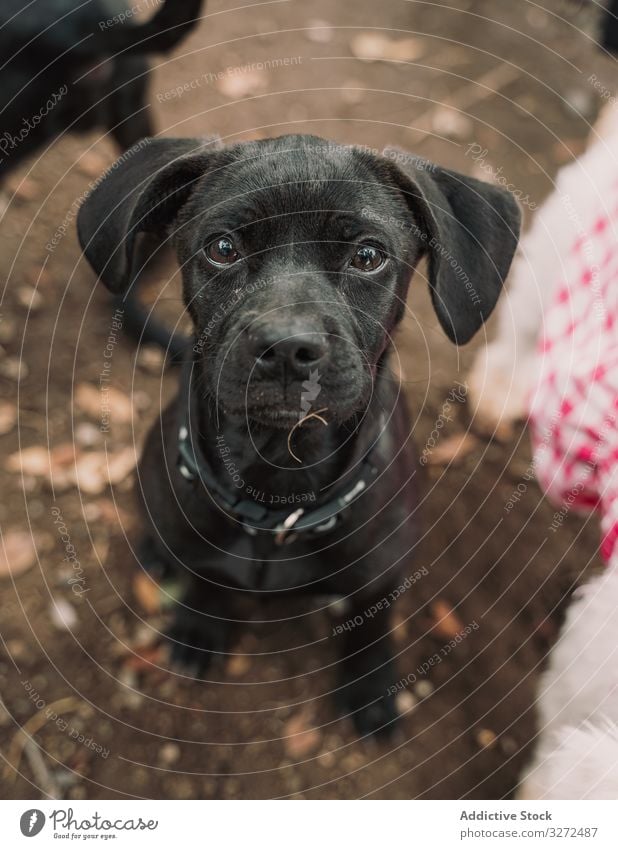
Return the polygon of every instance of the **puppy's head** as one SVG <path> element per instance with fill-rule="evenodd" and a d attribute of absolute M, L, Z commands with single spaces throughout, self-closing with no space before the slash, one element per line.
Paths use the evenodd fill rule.
<path fill-rule="evenodd" d="M 381 155 L 307 136 L 290 136 L 222 148 L 213 141 L 154 139 L 113 167 L 86 200 L 78 216 L 80 242 L 94 270 L 114 293 L 125 291 L 134 277 L 133 258 L 137 234 L 147 232 L 173 237 L 182 268 L 185 300 L 195 326 L 195 349 L 205 362 L 209 391 L 223 408 L 265 424 L 288 426 L 299 418 L 302 398 L 313 392 L 334 418 L 343 421 L 366 406 L 377 367 L 402 316 L 410 277 L 421 256 L 429 256 L 429 285 L 434 309 L 448 337 L 459 344 L 469 340 L 494 308 L 516 246 L 520 219 L 516 202 L 504 191 L 392 149 Z"/>

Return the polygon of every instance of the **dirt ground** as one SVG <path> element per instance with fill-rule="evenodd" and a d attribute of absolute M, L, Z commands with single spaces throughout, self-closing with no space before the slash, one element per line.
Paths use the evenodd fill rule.
<path fill-rule="evenodd" d="M 534 687 L 573 586 L 595 563 L 597 526 L 568 515 L 558 533 L 550 530 L 553 512 L 527 474 L 531 456 L 525 429 L 505 445 L 480 440 L 460 463 L 430 467 L 424 499 L 425 533 L 410 569 L 428 572 L 399 601 L 397 633 L 399 671 L 410 683 L 399 702 L 405 713 L 397 740 L 363 743 L 336 713 L 331 698 L 337 644 L 328 615 L 301 601 L 256 611 L 229 656 L 208 682 L 189 681 L 169 672 L 158 636 L 167 617 L 150 585 L 139 581 L 132 546 L 137 538 L 128 447 L 139 442 L 178 380 L 150 351 L 136 356 L 133 345 L 114 329 L 108 296 L 80 256 L 74 229 L 75 209 L 88 185 L 115 155 L 111 142 L 94 135 L 61 139 L 11 179 L 11 190 L 27 175 L 0 223 L 0 268 L 3 284 L 0 374 L 1 487 L 0 524 L 14 573 L 0 575 L 0 697 L 1 795 L 5 798 L 376 798 L 505 798 L 512 794 L 535 733 Z M 527 201 L 526 214 L 547 195 L 558 168 L 579 154 L 602 99 L 589 74 L 613 90 L 615 61 L 601 55 L 590 38 L 595 14 L 577 3 L 498 0 L 447 0 L 442 4 L 388 0 L 251 2 L 235 12 L 211 0 L 199 30 L 153 73 L 150 97 L 161 133 L 169 135 L 219 134 L 228 141 L 301 131 L 377 148 L 393 143 L 470 174 L 507 178 Z M 411 286 L 410 315 L 397 340 L 419 448 L 424 445 L 456 380 L 463 381 L 479 339 L 459 352 L 442 336 L 419 280 Z M 98 389 L 106 365 L 114 389 L 111 431 L 101 434 Z M 442 444 L 467 428 L 469 414 L 461 403 L 440 436 Z M 116 461 L 115 486 L 104 488 L 96 461 L 106 449 Z M 71 444 L 94 459 L 74 486 Z M 14 452 L 31 448 L 26 474 L 17 473 Z M 168 309 L 180 311 L 177 292 L 171 288 L 164 297 Z M 47 479 L 49 449 L 57 469 L 53 492 Z M 466 635 L 450 650 L 441 651 L 463 627 Z M 361 33 L 382 34 L 388 42 L 358 39 Z M 200 78 L 180 95 L 165 94 Z M 65 226 L 53 251 L 45 246 Z M 263 62 L 266 68 L 227 69 Z M 362 61 L 374 49 L 382 59 Z"/>

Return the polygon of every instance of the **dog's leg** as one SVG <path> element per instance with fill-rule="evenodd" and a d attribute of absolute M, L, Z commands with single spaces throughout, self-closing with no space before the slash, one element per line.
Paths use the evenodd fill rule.
<path fill-rule="evenodd" d="M 345 621 L 340 624 L 341 634 L 340 639 L 344 640 L 340 669 L 342 684 L 339 694 L 340 700 L 346 712 L 350 713 L 360 735 L 388 736 L 393 732 L 398 715 L 395 705 L 394 685 L 396 676 L 391 637 L 389 607 L 384 601 L 386 594 L 381 593 L 379 597 L 355 602 Z"/>
<path fill-rule="evenodd" d="M 197 676 L 205 672 L 211 663 L 227 649 L 233 610 L 232 593 L 221 589 L 210 581 L 194 578 L 185 592 L 182 601 L 176 605 L 172 624 L 168 632 L 168 639 L 171 645 L 171 663 L 179 671 L 190 676 Z"/>

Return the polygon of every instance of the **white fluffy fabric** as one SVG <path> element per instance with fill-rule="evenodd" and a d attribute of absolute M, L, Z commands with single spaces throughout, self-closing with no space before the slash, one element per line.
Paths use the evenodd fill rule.
<path fill-rule="evenodd" d="M 527 799 L 618 799 L 618 563 L 612 563 L 608 571 L 577 590 L 560 637 L 551 654 L 548 668 L 541 678 L 537 699 L 539 726 L 539 738 L 534 756 L 522 783 L 520 797 Z"/>

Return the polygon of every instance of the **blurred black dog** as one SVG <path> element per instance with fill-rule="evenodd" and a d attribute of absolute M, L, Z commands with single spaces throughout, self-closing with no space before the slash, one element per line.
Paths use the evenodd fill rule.
<path fill-rule="evenodd" d="M 136 24 L 125 0 L 93 0 L 80 4 L 67 0 L 2 0 L 0 7 L 0 64 L 2 79 L 0 95 L 0 179 L 24 158 L 66 131 L 84 131 L 99 127 L 107 129 L 122 151 L 154 132 L 151 117 L 145 98 L 149 67 L 146 55 L 171 50 L 192 30 L 199 16 L 202 0 L 186 0 L 182 2 L 146 0 L 143 5 L 159 7 L 157 13 L 146 23 Z"/>
<path fill-rule="evenodd" d="M 192 675 L 203 671 L 213 655 L 224 651 L 239 594 L 343 594 L 351 604 L 349 618 L 340 625 L 342 653 L 339 695 L 361 733 L 385 733 L 396 721 L 393 685 L 396 679 L 390 636 L 390 605 L 409 583 L 411 554 L 416 543 L 416 466 L 405 403 L 386 366 L 394 332 L 403 315 L 410 277 L 421 256 L 428 255 L 430 294 L 440 323 L 453 343 L 467 343 L 493 309 L 516 247 L 521 216 L 513 198 L 504 191 L 392 149 L 380 154 L 307 136 L 290 136 L 224 147 L 215 140 L 155 139 L 113 168 L 84 202 L 78 217 L 79 240 L 93 269 L 114 293 L 131 287 L 136 239 L 142 232 L 173 240 L 183 274 L 184 297 L 196 334 L 182 376 L 180 393 L 150 433 L 140 467 L 140 486 L 147 532 L 144 566 L 162 562 L 181 572 L 187 585 L 171 631 L 173 659 Z"/>
<path fill-rule="evenodd" d="M 203 0 L 145 0 L 129 8 L 125 0 L 91 0 L 80 4 L 70 0 L 1 0 L 0 9 L 0 181 L 25 158 L 66 132 L 89 131 L 97 127 L 108 131 L 122 151 L 155 133 L 149 105 L 146 98 L 149 72 L 148 54 L 169 52 L 190 33 L 199 20 Z M 135 287 L 122 304 L 124 329 L 141 341 L 163 343 L 167 335 L 154 318 L 145 324 L 148 313 L 141 303 Z M 135 23 L 135 12 L 157 10 L 148 22 Z"/>

